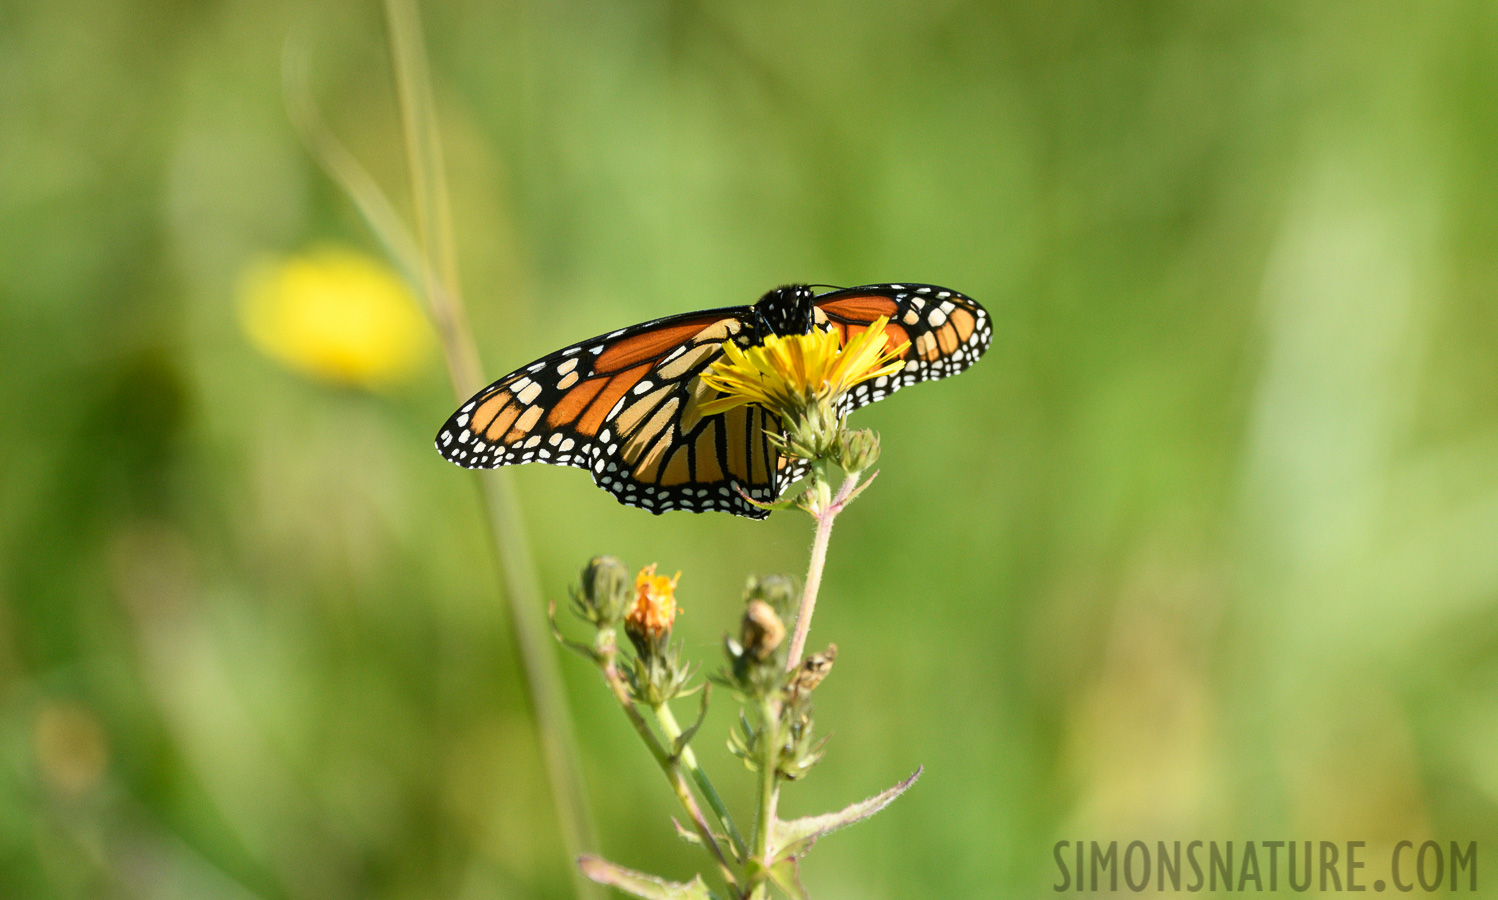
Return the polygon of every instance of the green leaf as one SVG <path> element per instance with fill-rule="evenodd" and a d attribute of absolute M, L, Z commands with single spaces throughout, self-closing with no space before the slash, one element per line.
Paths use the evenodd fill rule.
<path fill-rule="evenodd" d="M 689 883 L 670 882 L 660 878 L 625 868 L 597 857 L 585 855 L 578 858 L 578 865 L 584 875 L 596 882 L 613 887 L 645 900 L 717 900 L 698 875 Z"/>
<path fill-rule="evenodd" d="M 807 893 L 799 880 L 799 866 L 795 857 L 776 862 L 770 871 L 771 880 L 792 900 L 809 900 Z"/>
<path fill-rule="evenodd" d="M 672 817 L 672 823 L 678 837 L 686 842 L 694 844 L 698 846 L 705 846 L 699 834 L 696 832 L 684 826 L 674 817 Z"/>
<path fill-rule="evenodd" d="M 710 694 L 710 686 L 705 682 L 699 686 L 702 691 L 698 715 L 696 721 L 679 736 L 673 744 L 673 756 L 679 758 L 704 723 L 707 713 Z"/>
<path fill-rule="evenodd" d="M 547 614 L 553 636 L 559 643 L 596 663 L 600 660 L 599 654 L 595 648 L 589 645 L 567 639 L 560 630 L 555 618 L 556 605 L 553 599 L 548 606 Z"/>
<path fill-rule="evenodd" d="M 775 821 L 776 860 L 786 860 L 804 855 L 816 840 L 826 834 L 867 818 L 880 811 L 911 786 L 923 772 L 922 766 L 905 780 L 882 792 L 861 802 L 855 803 L 837 812 L 785 821 Z"/>
<path fill-rule="evenodd" d="M 698 832 L 684 825 L 673 816 L 672 823 L 677 836 L 684 841 L 699 846 L 706 846 Z M 713 838 L 721 844 L 730 843 L 728 835 L 710 829 Z"/>

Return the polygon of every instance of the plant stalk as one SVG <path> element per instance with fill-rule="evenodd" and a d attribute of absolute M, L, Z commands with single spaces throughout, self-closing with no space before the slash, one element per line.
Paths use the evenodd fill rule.
<path fill-rule="evenodd" d="M 690 746 L 683 746 L 680 755 L 680 761 L 698 787 L 732 842 L 736 856 L 742 860 L 747 856 L 748 849 L 741 834 L 737 829 L 726 806 L 705 772 L 700 767 Z M 668 740 L 674 745 L 683 733 L 668 705 L 664 703 L 652 709 Z"/>
<path fill-rule="evenodd" d="M 770 698 L 762 698 L 759 705 L 759 714 L 762 720 L 760 769 L 759 804 L 753 837 L 753 853 L 750 864 L 753 871 L 750 881 L 750 900 L 763 900 L 768 897 L 769 874 L 775 850 L 773 839 L 778 801 L 779 782 L 777 775 L 781 737 L 779 733 L 779 702 Z"/>
<path fill-rule="evenodd" d="M 606 683 L 618 704 L 661 768 L 678 800 L 708 852 L 712 855 L 727 886 L 735 897 L 739 896 L 738 879 L 733 866 L 724 854 L 702 812 L 683 774 L 680 761 L 659 739 L 637 709 L 624 676 L 618 670 L 613 653 L 599 657 L 598 664 Z"/>
<path fill-rule="evenodd" d="M 419 14 L 414 0 L 386 0 L 386 10 L 408 158 L 419 245 L 422 284 L 444 351 L 450 377 L 460 403 L 484 384 L 483 372 L 462 299 L 440 141 Z M 543 605 L 516 498 L 506 472 L 501 471 L 479 476 L 489 524 L 504 581 L 512 632 L 519 649 L 553 799 L 562 829 L 565 848 L 570 860 L 597 847 L 596 835 L 583 784 L 576 741 L 560 673 L 540 617 Z M 570 866 L 576 896 L 589 900 L 603 900 L 604 890 Z"/>
<path fill-rule="evenodd" d="M 816 528 L 807 575 L 796 619 L 795 627 L 786 662 L 787 672 L 795 669 L 801 664 L 822 577 L 832 528 L 835 518 L 849 500 L 860 479 L 860 473 L 847 473 L 836 494 L 830 501 L 817 503 L 812 513 L 816 521 Z M 812 489 L 826 491 L 825 468 L 818 468 L 817 483 Z"/>

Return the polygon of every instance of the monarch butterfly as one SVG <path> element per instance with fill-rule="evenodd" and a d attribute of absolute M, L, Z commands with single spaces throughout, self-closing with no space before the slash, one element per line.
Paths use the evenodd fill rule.
<path fill-rule="evenodd" d="M 843 400 L 842 414 L 882 399 L 905 385 L 952 376 L 973 364 L 986 351 L 992 335 L 988 314 L 976 301 L 950 289 L 925 284 L 882 284 L 814 293 L 809 285 L 790 285 L 771 290 L 752 306 L 722 308 L 665 317 L 575 343 L 512 372 L 475 394 L 446 421 L 435 440 L 442 457 L 469 469 L 538 462 L 589 469 L 596 483 L 623 503 L 659 514 L 667 510 L 724 511 L 756 520 L 769 513 L 747 501 L 770 502 L 806 473 L 805 462 L 780 455 L 766 438 L 782 429 L 776 415 L 751 404 L 704 417 L 697 407 L 718 395 L 697 376 L 723 355 L 722 344 L 730 339 L 742 346 L 759 346 L 767 335 L 807 334 L 814 328 L 838 330 L 844 343 L 880 316 L 887 317 L 886 339 L 890 349 L 908 340 L 904 371 L 857 385 Z"/>

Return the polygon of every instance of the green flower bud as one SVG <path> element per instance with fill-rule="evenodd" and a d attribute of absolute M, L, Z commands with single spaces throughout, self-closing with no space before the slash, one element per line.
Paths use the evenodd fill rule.
<path fill-rule="evenodd" d="M 609 556 L 602 556 L 593 558 L 582 572 L 580 587 L 573 594 L 575 612 L 582 618 L 602 629 L 614 628 L 622 618 L 631 600 L 631 579 L 628 571 L 619 559 Z"/>
<path fill-rule="evenodd" d="M 880 442 L 877 434 L 871 430 L 865 429 L 844 431 L 841 435 L 836 461 L 844 471 L 852 473 L 862 472 L 874 465 L 878 460 L 880 453 Z"/>
<path fill-rule="evenodd" d="M 783 423 L 784 435 L 776 440 L 777 448 L 787 455 L 806 460 L 826 459 L 837 450 L 843 427 L 843 421 L 828 399 L 814 399 L 798 411 L 797 415 L 787 417 Z"/>

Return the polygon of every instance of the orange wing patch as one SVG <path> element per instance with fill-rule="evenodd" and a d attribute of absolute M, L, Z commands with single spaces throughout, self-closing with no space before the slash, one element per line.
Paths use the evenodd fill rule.
<path fill-rule="evenodd" d="M 513 428 L 504 438 L 505 444 L 510 444 L 525 438 L 536 425 L 544 411 L 542 407 L 533 405 L 526 408 L 515 422 Z"/>
<path fill-rule="evenodd" d="M 861 295 L 818 304 L 818 308 L 828 313 L 850 319 L 871 321 L 881 315 L 893 318 L 898 312 L 898 304 L 889 297 L 878 295 Z"/>
<path fill-rule="evenodd" d="M 620 373 L 609 379 L 606 387 L 600 391 L 576 426 L 578 432 L 589 437 L 596 435 L 606 415 L 618 400 L 646 375 L 651 367 L 647 364 L 638 366 Z"/>
<path fill-rule="evenodd" d="M 490 442 L 498 442 L 502 436 L 506 433 L 519 415 L 522 409 L 520 404 L 511 402 L 493 419 L 491 427 L 484 433 Z"/>
<path fill-rule="evenodd" d="M 960 345 L 956 331 L 949 322 L 941 327 L 936 332 L 938 344 L 942 355 L 952 355 Z"/>
<path fill-rule="evenodd" d="M 949 321 L 956 329 L 960 342 L 966 342 L 972 335 L 977 327 L 977 320 L 972 314 L 960 308 L 953 311 L 949 316 Z"/>
<path fill-rule="evenodd" d="M 724 423 L 727 453 L 727 470 L 729 475 L 746 481 L 750 480 L 750 471 L 747 459 L 747 445 L 748 413 L 749 407 L 739 407 L 725 413 Z"/>
<path fill-rule="evenodd" d="M 476 433 L 482 433 L 486 431 L 489 425 L 503 409 L 512 395 L 508 391 L 501 389 L 495 391 L 490 397 L 481 403 L 473 415 L 471 423 L 471 430 Z"/>
<path fill-rule="evenodd" d="M 909 335 L 906 329 L 897 324 L 891 323 L 886 326 L 885 332 L 886 340 L 886 350 L 892 350 L 900 345 L 909 341 Z"/>
<path fill-rule="evenodd" d="M 645 360 L 661 356 L 713 324 L 720 321 L 721 316 L 712 316 L 646 332 L 620 340 L 608 346 L 594 361 L 594 372 L 601 374 L 611 374 Z"/>
<path fill-rule="evenodd" d="M 664 486 L 675 486 L 687 483 L 690 479 L 688 463 L 689 447 L 681 446 L 676 449 L 661 475 L 660 484 Z"/>
<path fill-rule="evenodd" d="M 696 479 L 700 482 L 714 483 L 724 481 L 725 477 L 718 460 L 717 442 L 718 422 L 713 422 L 704 428 L 701 434 L 695 439 L 695 461 Z"/>
<path fill-rule="evenodd" d="M 908 385 L 950 377 L 970 367 L 989 347 L 992 330 L 986 311 L 975 301 L 955 291 L 928 284 L 888 284 L 852 288 L 817 297 L 814 305 L 848 341 L 880 316 L 888 318 L 885 333 L 888 350 L 907 342 L 910 348 L 903 353 L 905 365 L 902 371 L 855 387 L 849 395 L 843 412 L 850 412 L 877 401 Z"/>
<path fill-rule="evenodd" d="M 588 404 L 610 380 L 606 378 L 595 378 L 584 382 L 568 391 L 553 407 L 547 417 L 546 424 L 548 428 L 554 428 L 561 424 L 573 421 L 581 414 Z"/>

